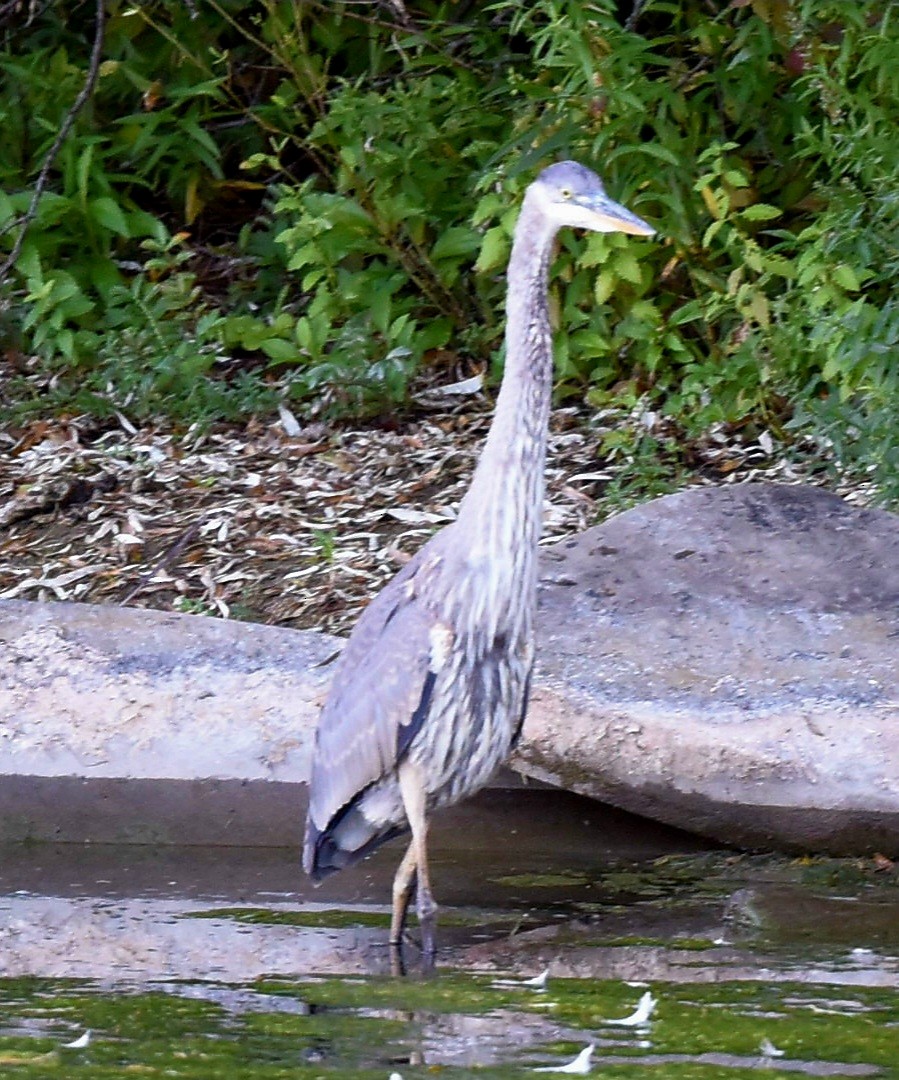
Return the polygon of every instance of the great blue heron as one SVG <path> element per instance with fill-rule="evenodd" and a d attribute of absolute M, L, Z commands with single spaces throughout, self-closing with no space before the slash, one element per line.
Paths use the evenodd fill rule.
<path fill-rule="evenodd" d="M 317 880 L 352 863 L 396 835 L 411 829 L 411 840 L 394 879 L 390 942 L 399 946 L 415 881 L 424 956 L 434 957 L 436 907 L 431 892 L 426 844 L 428 812 L 456 802 L 485 785 L 516 743 L 523 724 L 534 653 L 537 561 L 544 493 L 544 468 L 553 371 L 546 279 L 555 235 L 562 226 L 646 236 L 655 232 L 648 224 L 609 198 L 596 174 L 575 162 L 562 162 L 545 169 L 526 191 L 515 232 L 507 279 L 505 371 L 493 420 L 471 484 L 452 523 L 435 535 L 377 595 L 361 616 L 340 657 L 317 730 L 303 858 L 306 871 Z"/>

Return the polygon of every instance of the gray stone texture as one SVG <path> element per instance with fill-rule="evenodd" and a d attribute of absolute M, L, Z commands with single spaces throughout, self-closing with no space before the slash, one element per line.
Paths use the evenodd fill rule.
<path fill-rule="evenodd" d="M 899 516 L 854 508 L 819 488 L 747 484 L 693 489 L 646 504 L 543 552 L 537 664 L 529 718 L 513 767 L 526 774 L 731 844 L 899 855 Z M 274 784 L 279 798 L 261 797 L 276 834 L 283 785 L 306 780 L 315 722 L 340 641 L 319 634 L 141 610 L 0 601 L 0 838 L 53 837 L 53 817 L 90 837 L 90 808 L 124 815 L 110 838 L 179 840 L 178 817 L 230 821 L 210 842 L 254 836 L 242 823 L 254 804 L 243 796 Z"/>

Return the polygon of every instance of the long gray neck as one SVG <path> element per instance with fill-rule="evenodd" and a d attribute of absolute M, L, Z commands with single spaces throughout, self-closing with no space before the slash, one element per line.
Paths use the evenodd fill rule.
<path fill-rule="evenodd" d="M 537 205 L 526 197 L 517 225 L 507 276 L 505 371 L 493 419 L 473 480 L 460 508 L 459 523 L 473 556 L 506 558 L 517 563 L 520 557 L 533 559 L 541 531 L 546 446 L 553 377 L 552 345 L 547 306 L 547 274 L 555 227 L 549 224 Z"/>

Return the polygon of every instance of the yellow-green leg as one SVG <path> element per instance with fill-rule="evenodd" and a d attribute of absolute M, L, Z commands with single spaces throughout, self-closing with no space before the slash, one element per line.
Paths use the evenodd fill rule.
<path fill-rule="evenodd" d="M 436 946 L 435 932 L 437 906 L 431 893 L 427 847 L 426 790 L 419 767 L 405 761 L 399 768 L 399 785 L 412 835 L 410 844 L 396 875 L 393 892 L 393 915 L 391 927 L 391 942 L 400 940 L 413 884 L 416 885 L 417 908 L 422 938 L 423 966 L 432 967 Z"/>

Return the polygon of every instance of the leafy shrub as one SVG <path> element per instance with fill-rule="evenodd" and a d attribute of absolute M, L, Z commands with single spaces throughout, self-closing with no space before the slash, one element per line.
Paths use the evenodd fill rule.
<path fill-rule="evenodd" d="M 896 477 L 896 172 L 897 32 L 886 12 L 830 0 L 765 0 L 713 6 L 657 0 L 632 7 L 605 0 L 503 0 L 461 8 L 447 0 L 406 5 L 406 17 L 343 3 L 297 5 L 267 0 L 250 9 L 229 0 L 207 0 L 192 19 L 188 4 L 111 6 L 98 87 L 66 140 L 0 300 L 22 329 L 22 346 L 59 370 L 58 401 L 68 391 L 132 411 L 212 416 L 269 408 L 287 394 L 302 408 L 361 413 L 401 404 L 411 378 L 427 364 L 487 366 L 501 361 L 502 278 L 520 192 L 540 165 L 567 155 L 596 165 L 614 196 L 660 226 L 661 241 L 563 235 L 554 275 L 559 394 L 602 406 L 646 400 L 692 436 L 717 423 L 816 427 L 844 456 L 871 464 L 884 491 L 899 489 Z M 10 150 L 0 165 L 0 229 L 25 212 L 44 156 L 83 80 L 92 26 L 80 5 L 60 3 L 6 33 L 0 115 Z"/>

